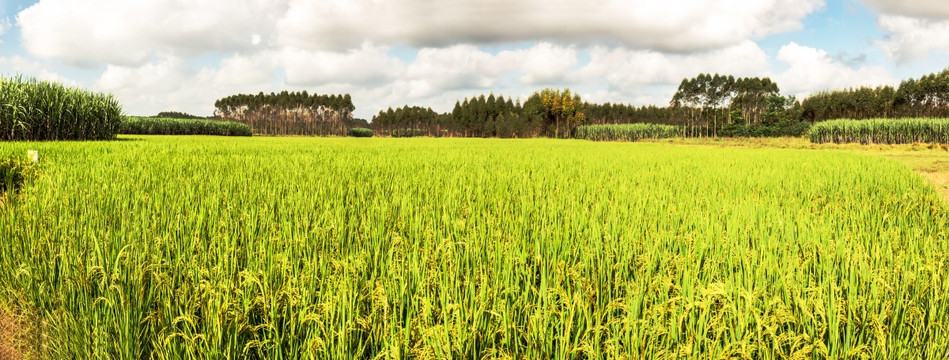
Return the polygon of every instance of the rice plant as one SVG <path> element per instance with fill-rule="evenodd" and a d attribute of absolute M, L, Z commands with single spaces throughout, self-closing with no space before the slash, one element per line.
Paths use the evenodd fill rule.
<path fill-rule="evenodd" d="M 815 143 L 829 143 L 894 144 L 919 143 L 934 143 L 949 144 L 949 119 L 906 118 L 908 119 L 834 120 L 820 122 L 811 127 L 810 134 L 811 141 Z"/>
<path fill-rule="evenodd" d="M 18 201 L 0 208 L 0 305 L 35 314 L 42 342 L 32 348 L 49 358 L 260 359 L 429 359 L 434 358 L 583 359 L 811 359 L 945 359 L 949 353 L 949 209 L 931 186 L 903 165 L 880 158 L 828 151 L 687 147 L 647 143 L 590 142 L 565 140 L 147 137 L 139 141 L 80 143 L 11 143 L 14 154 L 37 148 L 44 158 L 43 173 L 21 191 Z"/>
<path fill-rule="evenodd" d="M 50 82 L 40 81 L 30 78 L 0 76 L 0 141 L 19 140 L 104 140 L 113 139 L 121 121 L 121 107 L 111 94 L 95 93 Z"/>
<path fill-rule="evenodd" d="M 597 141 L 636 141 L 642 139 L 654 139 L 683 136 L 683 129 L 677 126 L 670 125 L 637 123 L 638 124 L 615 124 L 595 125 L 579 126 L 574 131 L 574 137 L 580 139 L 585 139 Z"/>
<path fill-rule="evenodd" d="M 123 134 L 160 135 L 209 135 L 232 136 L 252 136 L 252 131 L 249 125 L 235 122 L 201 119 L 152 118 L 150 117 L 130 117 L 124 117 L 119 132 Z"/>
<path fill-rule="evenodd" d="M 37 170 L 34 164 L 31 161 L 12 155 L 4 157 L 0 157 L 0 197 L 8 192 L 18 192 L 27 180 L 34 176 Z"/>

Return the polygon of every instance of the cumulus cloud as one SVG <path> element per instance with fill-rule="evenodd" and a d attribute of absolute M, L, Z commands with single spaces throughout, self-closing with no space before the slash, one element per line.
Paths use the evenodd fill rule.
<path fill-rule="evenodd" d="M 16 21 L 21 30 L 23 46 L 34 55 L 79 63 L 94 63 L 101 62 L 118 65 L 142 65 L 157 55 L 197 55 L 213 51 L 236 51 L 252 49 L 261 42 L 260 36 L 271 32 L 277 17 L 286 12 L 281 3 L 262 0 L 196 1 L 184 3 L 180 0 L 134 1 L 116 0 L 41 0 L 17 15 Z"/>
<path fill-rule="evenodd" d="M 895 83 L 893 76 L 885 69 L 881 67 L 862 66 L 856 69 L 849 67 L 838 61 L 826 51 L 796 44 L 792 42 L 779 50 L 777 58 L 789 65 L 788 69 L 772 77 L 779 85 L 784 93 L 794 94 L 802 97 L 808 94 L 823 90 L 840 89 L 859 86 L 875 86 Z"/>
<path fill-rule="evenodd" d="M 889 14 L 923 18 L 936 18 L 949 19 L 949 7 L 944 0 L 860 0 L 871 7 L 881 12 Z"/>
<path fill-rule="evenodd" d="M 366 42 L 382 45 L 404 44 L 416 47 L 445 47 L 460 43 L 479 44 L 545 40 L 560 43 L 588 43 L 599 41 L 631 47 L 680 52 L 711 49 L 774 33 L 800 28 L 803 17 L 823 6 L 823 0 L 668 0 L 661 2 L 650 0 L 617 1 L 613 0 L 442 0 L 213 0 L 195 1 L 169 0 L 139 1 L 115 0 L 41 0 L 17 15 L 16 20 L 22 31 L 23 44 L 33 55 L 82 63 L 104 62 L 124 66 L 141 65 L 163 55 L 186 56 L 211 52 L 250 51 L 256 48 L 270 46 L 337 52 L 360 48 Z M 526 77 L 526 81 L 544 81 Z"/>
<path fill-rule="evenodd" d="M 234 56 L 223 60 L 214 67 L 197 68 L 184 58 L 169 57 L 137 66 L 108 65 L 103 73 L 93 85 L 93 89 L 113 93 L 124 107 L 126 112 L 135 115 L 151 115 L 168 110 L 183 111 L 199 115 L 210 115 L 213 111 L 214 100 L 237 93 L 254 93 L 274 90 L 272 82 L 274 65 L 269 68 L 256 65 L 269 63 L 257 57 L 246 57 Z"/>
<path fill-rule="evenodd" d="M 590 63 L 575 74 L 576 82 L 585 79 L 604 79 L 611 89 L 626 92 L 633 91 L 646 85 L 665 84 L 678 84 L 683 78 L 692 77 L 701 72 L 729 74 L 737 76 L 755 76 L 765 71 L 768 65 L 767 55 L 753 41 L 746 41 L 722 49 L 693 54 L 669 54 L 646 50 L 635 50 L 597 46 L 590 51 Z"/>
<path fill-rule="evenodd" d="M 823 0 L 762 0 L 751 2 L 736 0 L 669 0 L 661 2 L 646 0 L 615 1 L 607 0 L 576 1 L 572 0 L 446 0 L 440 1 L 418 0 L 289 0 L 288 14 L 277 22 L 278 41 L 282 44 L 304 48 L 327 49 L 344 49 L 354 47 L 366 40 L 382 43 L 400 43 L 421 47 L 431 46 L 439 47 L 461 42 L 479 44 L 539 40 L 566 42 L 587 42 L 593 39 L 619 43 L 626 46 L 679 52 L 714 48 L 769 34 L 801 28 L 800 20 L 823 5 Z"/>
<path fill-rule="evenodd" d="M 877 42 L 877 46 L 881 48 L 889 59 L 903 62 L 924 57 L 932 50 L 944 50 L 949 51 L 949 20 L 939 20 L 893 15 L 884 15 L 879 17 L 877 21 L 878 25 L 886 34 L 883 40 Z"/>
<path fill-rule="evenodd" d="M 287 83 L 291 85 L 314 85 L 330 83 L 362 84 L 366 85 L 381 83 L 391 80 L 404 71 L 404 63 L 387 55 L 388 48 L 377 46 L 367 42 L 357 49 L 353 49 L 343 52 L 313 51 L 295 48 L 287 48 L 274 55 L 285 70 Z"/>
<path fill-rule="evenodd" d="M 421 48 L 413 60 L 406 63 L 388 54 L 389 48 L 365 42 L 360 48 L 341 52 L 318 51 L 295 48 L 273 49 L 247 53 L 235 53 L 208 67 L 198 69 L 185 58 L 172 56 L 138 65 L 109 65 L 93 86 L 97 90 L 114 92 L 123 103 L 143 115 L 165 110 L 189 111 L 199 114 L 210 114 L 214 100 L 237 92 L 254 93 L 259 91 L 302 90 L 329 93 L 351 92 L 357 104 L 357 115 L 367 116 L 382 107 L 398 104 L 419 104 L 428 106 L 451 105 L 456 98 L 482 92 L 511 89 L 516 93 L 525 91 L 526 87 L 542 83 L 561 84 L 569 70 L 577 61 L 577 49 L 543 42 L 525 48 L 506 50 L 493 54 L 470 44 L 463 44 L 442 48 Z M 285 75 L 282 83 L 274 83 L 281 71 Z"/>
<path fill-rule="evenodd" d="M 529 48 L 500 52 L 497 57 L 502 62 L 516 67 L 524 74 L 519 79 L 520 83 L 532 85 L 548 85 L 563 82 L 566 74 L 570 68 L 577 64 L 578 50 L 573 46 L 561 46 L 546 42 L 540 42 Z"/>
<path fill-rule="evenodd" d="M 878 28 L 884 32 L 884 38 L 876 43 L 889 59 L 899 62 L 905 62 L 925 57 L 932 50 L 942 50 L 949 51 L 949 22 L 949 7 L 944 0 L 859 0 L 878 11 L 877 24 Z"/>
<path fill-rule="evenodd" d="M 13 56 L 11 57 L 0 57 L 0 69 L 3 69 L 0 75 L 5 76 L 12 76 L 21 75 L 34 78 L 38 80 L 56 82 L 69 86 L 78 87 L 81 85 L 73 80 L 56 73 L 48 70 L 46 65 L 20 56 Z"/>

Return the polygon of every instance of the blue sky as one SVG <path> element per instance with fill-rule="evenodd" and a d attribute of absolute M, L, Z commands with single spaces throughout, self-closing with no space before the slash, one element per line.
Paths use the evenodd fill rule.
<path fill-rule="evenodd" d="M 703 72 L 772 77 L 786 94 L 804 97 L 816 91 L 857 86 L 896 85 L 900 80 L 939 71 L 949 66 L 949 9 L 939 0 L 701 0 L 587 0 L 447 0 L 432 2 L 425 0 L 220 0 L 190 1 L 58 0 L 22 1 L 0 0 L 0 75 L 21 74 L 117 95 L 128 114 L 152 114 L 168 109 L 210 116 L 216 98 L 242 92 L 297 90 L 324 93 L 352 93 L 357 116 L 368 118 L 383 108 L 412 104 L 448 112 L 456 99 L 490 92 L 523 98 L 544 87 L 570 87 L 588 100 L 643 104 L 666 104 L 681 79 Z"/>

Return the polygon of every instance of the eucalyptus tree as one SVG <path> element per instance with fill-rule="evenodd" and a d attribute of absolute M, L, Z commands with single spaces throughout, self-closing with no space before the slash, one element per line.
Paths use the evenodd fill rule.
<path fill-rule="evenodd" d="M 586 117 L 584 113 L 584 103 L 579 95 L 571 92 L 569 88 L 561 90 L 557 89 L 546 88 L 536 92 L 528 99 L 529 107 L 525 104 L 525 115 L 529 117 L 537 117 L 541 119 L 543 124 L 543 132 L 550 137 L 550 129 L 553 125 L 553 137 L 558 138 L 569 135 L 569 130 L 576 126 L 581 125 L 585 123 Z"/>

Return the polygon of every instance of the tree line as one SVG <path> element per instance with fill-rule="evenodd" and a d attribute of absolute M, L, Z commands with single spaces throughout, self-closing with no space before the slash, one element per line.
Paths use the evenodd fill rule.
<path fill-rule="evenodd" d="M 768 78 L 735 78 L 731 76 L 701 74 L 693 79 L 684 79 L 668 107 L 605 103 L 601 104 L 586 102 L 568 89 L 546 89 L 533 93 L 524 103 L 504 96 L 481 95 L 457 101 L 451 113 L 439 114 L 430 108 L 411 106 L 381 111 L 371 121 L 372 130 L 386 136 L 402 129 L 416 129 L 412 132 L 431 136 L 490 137 L 569 137 L 577 126 L 605 124 L 659 124 L 683 126 L 688 129 L 687 134 L 694 136 L 714 136 L 723 131 L 725 135 L 736 134 L 777 134 L 783 132 L 775 126 L 791 122 L 789 112 L 800 106 L 794 98 L 780 96 L 778 86 Z"/>
<path fill-rule="evenodd" d="M 249 125 L 256 134 L 275 135 L 292 135 L 341 136 L 347 134 L 349 128 L 366 124 L 354 120 L 352 114 L 355 109 L 350 94 L 335 95 L 310 94 L 305 91 L 299 92 L 283 92 L 266 94 L 261 92 L 256 95 L 244 94 L 233 95 L 215 101 L 215 117 L 229 121 L 233 121 Z"/>
<path fill-rule="evenodd" d="M 912 78 L 902 81 L 899 86 L 861 87 L 842 90 L 820 92 L 809 97 L 802 102 L 802 120 L 813 122 L 833 119 L 910 118 L 918 118 L 922 117 L 939 118 L 949 117 L 949 67 L 941 72 L 929 74 L 916 79 Z"/>
<path fill-rule="evenodd" d="M 510 97 L 482 94 L 457 101 L 451 112 L 439 113 L 429 108 L 407 105 L 380 111 L 369 122 L 351 117 L 354 108 L 350 95 L 323 95 L 294 92 L 238 94 L 215 101 L 215 118 L 249 124 L 257 134 L 288 135 L 345 135 L 350 127 L 368 127 L 380 135 L 399 136 L 505 137 L 514 138 L 542 136 L 553 137 L 569 137 L 577 126 L 605 124 L 659 124 L 682 126 L 686 136 L 769 136 L 802 135 L 813 122 L 841 118 L 856 119 L 922 117 L 949 117 L 949 68 L 941 72 L 903 81 L 899 86 L 865 87 L 819 92 L 801 101 L 792 96 L 782 96 L 778 84 L 766 77 L 736 77 L 728 75 L 702 73 L 682 80 L 667 106 L 635 106 L 624 104 L 586 102 L 568 89 L 545 89 L 535 92 L 523 102 Z"/>
<path fill-rule="evenodd" d="M 431 109 L 408 105 L 395 109 L 389 108 L 375 115 L 370 124 L 373 131 L 382 135 L 399 136 L 407 134 L 433 136 L 522 138 L 542 135 L 550 137 L 568 137 L 572 128 L 584 123 L 587 116 L 584 111 L 586 103 L 582 102 L 579 96 L 568 89 L 544 89 L 533 94 L 523 103 L 510 97 L 490 95 L 481 95 L 457 101 L 451 112 L 440 114 Z"/>

